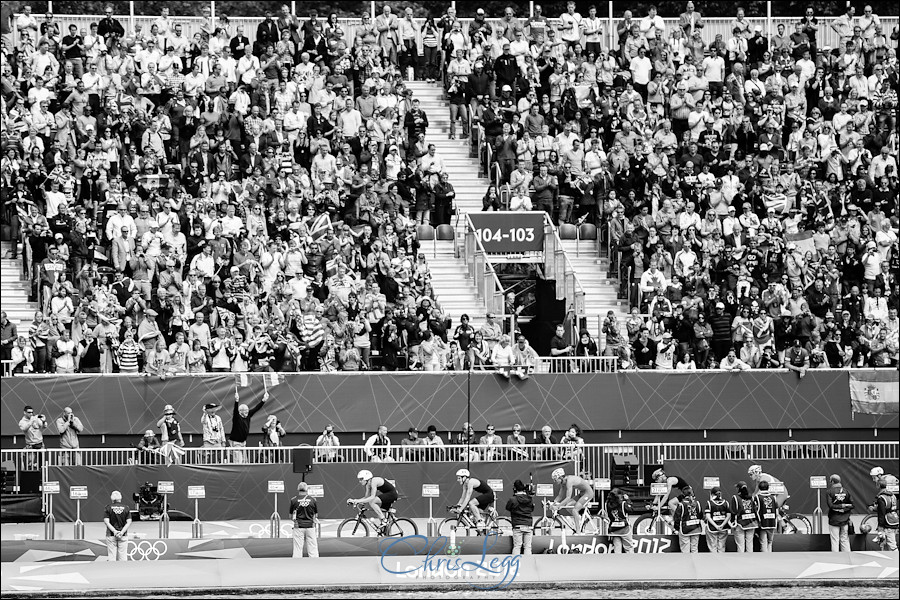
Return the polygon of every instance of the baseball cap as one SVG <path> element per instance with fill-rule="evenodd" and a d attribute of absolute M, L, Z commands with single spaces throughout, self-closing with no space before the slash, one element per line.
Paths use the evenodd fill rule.
<path fill-rule="evenodd" d="M 719 302 L 715 305 L 717 309 L 718 308 L 725 309 L 725 304 L 721 302 Z"/>
<path fill-rule="evenodd" d="M 512 88 L 508 85 L 503 85 L 502 90 L 503 91 L 512 91 Z"/>
<path fill-rule="evenodd" d="M 480 15 L 484 15 L 485 13 L 484 9 L 482 8 L 478 8 L 476 12 L 476 14 Z"/>
<path fill-rule="evenodd" d="M 168 404 L 167 404 L 164 409 L 164 414 L 168 415 L 169 414 L 175 414 L 175 410 L 172 405 Z"/>

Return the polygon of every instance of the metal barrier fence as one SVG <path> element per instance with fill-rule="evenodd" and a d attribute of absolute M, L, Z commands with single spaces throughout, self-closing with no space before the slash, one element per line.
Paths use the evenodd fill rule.
<path fill-rule="evenodd" d="M 766 36 L 776 35 L 778 24 L 785 24 L 787 36 L 793 32 L 793 27 L 801 17 L 746 17 L 750 27 L 761 26 Z M 704 18 L 704 27 L 701 32 L 703 40 L 708 44 L 720 33 L 725 41 L 731 38 L 733 18 Z M 819 28 L 817 36 L 818 47 L 839 48 L 839 37 L 830 27 L 835 18 L 818 16 Z M 71 23 L 88 32 L 91 23 L 99 22 L 103 14 L 90 15 L 64 14 L 56 12 L 55 17 L 64 32 Z M 264 19 L 260 17 L 229 17 L 229 37 L 234 35 L 237 26 L 241 26 L 251 43 L 255 42 L 257 27 Z M 184 37 L 190 40 L 194 34 L 200 32 L 203 22 L 201 17 L 172 16 L 171 23 L 182 25 Z M 149 32 L 156 16 L 142 16 L 116 15 L 128 32 L 133 31 L 135 25 L 141 25 L 143 32 Z M 617 45 L 616 28 L 621 19 L 603 19 L 601 40 L 606 48 Z M 358 18 L 339 18 L 338 21 L 344 32 L 344 39 L 351 46 L 356 34 L 356 29 L 362 25 L 362 15 Z M 879 16 L 885 36 L 889 36 L 899 21 L 897 16 Z M 663 17 L 667 34 L 679 25 L 678 17 Z M 418 28 L 416 38 L 417 48 L 422 49 L 421 29 L 426 19 L 414 18 Z M 466 32 L 473 18 L 460 18 L 461 30 Z M 487 22 L 494 28 L 501 23 L 499 19 L 488 18 Z M 549 18 L 550 25 L 559 27 L 559 18 Z M 18 44 L 18 31 L 13 27 L 14 44 Z M 586 40 L 582 37 L 582 47 Z M 645 15 L 634 15 L 639 18 Z"/>
<path fill-rule="evenodd" d="M 352 445 L 314 447 L 314 462 L 416 462 L 425 460 L 435 462 L 495 462 L 515 460 L 570 461 L 578 464 L 578 471 L 588 473 L 593 477 L 606 476 L 613 471 L 613 457 L 626 458 L 630 465 L 662 465 L 667 461 L 702 460 L 744 460 L 751 461 L 815 459 L 828 458 L 881 460 L 897 460 L 900 456 L 900 446 L 894 442 L 839 442 L 825 441 L 664 443 L 594 444 L 549 444 L 532 443 L 521 445 L 497 444 L 447 444 L 438 436 L 440 443 L 427 445 L 423 437 L 417 445 L 395 444 L 387 447 Z M 0 461 L 4 469 L 20 471 L 52 466 L 116 466 L 164 464 L 168 462 L 193 465 L 216 464 L 288 464 L 292 462 L 292 451 L 299 447 L 279 447 L 213 448 L 193 447 L 180 449 L 178 460 L 173 461 L 166 449 L 149 451 L 133 448 L 83 448 L 78 450 L 48 449 L 35 450 L 7 449 L 0 451 Z"/>

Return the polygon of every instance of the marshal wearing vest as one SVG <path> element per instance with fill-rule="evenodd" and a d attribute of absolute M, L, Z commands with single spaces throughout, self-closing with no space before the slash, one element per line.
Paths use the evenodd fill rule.
<path fill-rule="evenodd" d="M 745 552 L 752 553 L 754 549 L 753 545 L 754 531 L 759 525 L 757 513 L 758 509 L 757 498 L 750 495 L 746 482 L 741 481 L 736 484 L 737 494 L 732 497 L 731 511 L 735 519 L 733 531 L 737 552 L 741 553 Z"/>
<path fill-rule="evenodd" d="M 675 528 L 678 534 L 681 553 L 697 553 L 699 549 L 699 538 L 702 533 L 702 509 L 700 504 L 694 496 L 691 486 L 687 485 L 682 488 L 683 498 L 676 508 L 673 516 Z"/>
<path fill-rule="evenodd" d="M 774 539 L 778 522 L 778 503 L 776 497 L 770 494 L 769 489 L 769 483 L 766 481 L 760 481 L 758 486 L 759 492 L 757 496 L 758 508 L 759 535 L 761 552 L 772 552 Z"/>
<path fill-rule="evenodd" d="M 720 488 L 715 487 L 710 490 L 710 500 L 707 501 L 705 509 L 705 515 L 707 522 L 706 534 L 707 546 L 710 552 L 717 553 L 724 553 L 726 550 L 726 544 L 730 522 L 730 508 L 728 502 L 722 498 Z"/>

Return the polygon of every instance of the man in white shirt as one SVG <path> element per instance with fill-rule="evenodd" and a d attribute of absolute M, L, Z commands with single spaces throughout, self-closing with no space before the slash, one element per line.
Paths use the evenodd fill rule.
<path fill-rule="evenodd" d="M 880 154 L 872 160 L 869 171 L 870 177 L 876 184 L 880 178 L 887 174 L 887 167 L 892 167 L 894 177 L 898 172 L 898 165 L 895 157 L 890 154 L 890 147 L 886 144 L 881 147 Z"/>
<path fill-rule="evenodd" d="M 195 100 L 201 94 L 207 80 L 207 76 L 201 73 L 199 64 L 195 62 L 192 66 L 192 71 L 184 78 L 184 95 L 188 98 Z"/>
<path fill-rule="evenodd" d="M 662 18 L 658 16 L 656 6 L 651 6 L 648 11 L 648 15 L 640 20 L 639 28 L 641 32 L 652 45 L 652 40 L 665 40 L 665 24 Z"/>
<path fill-rule="evenodd" d="M 646 51 L 642 46 L 638 50 L 638 56 L 632 58 L 629 67 L 632 74 L 632 80 L 634 89 L 638 92 L 645 103 L 647 102 L 648 94 L 647 87 L 650 81 L 650 77 L 652 69 L 652 64 L 650 60 L 646 55 Z"/>
<path fill-rule="evenodd" d="M 258 58 L 252 54 L 252 49 L 249 45 L 245 47 L 245 54 L 238 61 L 236 68 L 236 74 L 239 81 L 245 84 L 251 84 L 256 77 L 257 73 L 262 68 Z"/>
<path fill-rule="evenodd" d="M 344 138 L 349 140 L 356 137 L 360 128 L 363 124 L 363 120 L 360 111 L 355 108 L 353 98 L 346 97 L 344 109 L 338 114 L 338 125 L 341 129 Z"/>
<path fill-rule="evenodd" d="M 582 17 L 579 13 L 575 12 L 575 2 L 567 2 L 567 12 L 560 15 L 560 38 L 570 48 L 579 43 L 582 32 Z"/>
<path fill-rule="evenodd" d="M 124 228 L 129 229 L 129 237 L 134 238 L 137 233 L 136 225 L 131 215 L 126 212 L 127 208 L 125 204 L 119 204 L 115 213 L 111 215 L 106 225 L 106 235 L 107 239 L 112 240 L 121 236 Z"/>
<path fill-rule="evenodd" d="M 704 72 L 704 76 L 708 83 L 709 89 L 715 97 L 721 96 L 724 88 L 725 68 L 724 58 L 717 53 L 704 58 L 702 64 Z"/>
<path fill-rule="evenodd" d="M 221 219 L 222 235 L 224 237 L 236 238 L 240 233 L 243 226 L 243 221 L 235 215 L 235 207 L 233 204 L 229 204 L 226 208 L 226 216 Z"/>
<path fill-rule="evenodd" d="M 190 270 L 196 271 L 202 276 L 212 278 L 215 274 L 216 268 L 215 263 L 215 259 L 213 255 L 213 246 L 210 244 L 205 244 L 202 252 L 193 258 L 190 265 Z"/>

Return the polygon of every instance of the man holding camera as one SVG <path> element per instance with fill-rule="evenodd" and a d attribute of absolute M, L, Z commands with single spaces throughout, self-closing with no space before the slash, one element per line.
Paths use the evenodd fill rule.
<path fill-rule="evenodd" d="M 65 407 L 63 413 L 56 421 L 56 426 L 60 436 L 59 440 L 60 448 L 65 449 L 76 450 L 80 448 L 78 434 L 83 431 L 83 425 L 79 418 L 74 415 L 73 410 L 69 407 Z M 67 452 L 61 454 L 60 464 L 81 466 L 81 456 L 79 452 Z"/>
<path fill-rule="evenodd" d="M 221 417 L 215 413 L 222 407 L 217 403 L 208 403 L 204 405 L 203 413 L 201 420 L 203 432 L 203 448 L 224 448 L 226 444 L 225 440 L 224 427 Z M 222 455 L 215 451 L 209 450 L 204 453 L 206 463 L 221 462 L 213 458 L 221 459 Z"/>
<path fill-rule="evenodd" d="M 19 428 L 24 434 L 25 450 L 39 450 L 44 448 L 43 434 L 43 430 L 47 428 L 47 421 L 44 414 L 34 415 L 34 409 L 28 404 L 24 409 L 24 414 L 22 418 L 19 422 Z M 25 470 L 34 470 L 38 468 L 37 457 L 29 453 L 27 456 Z"/>

